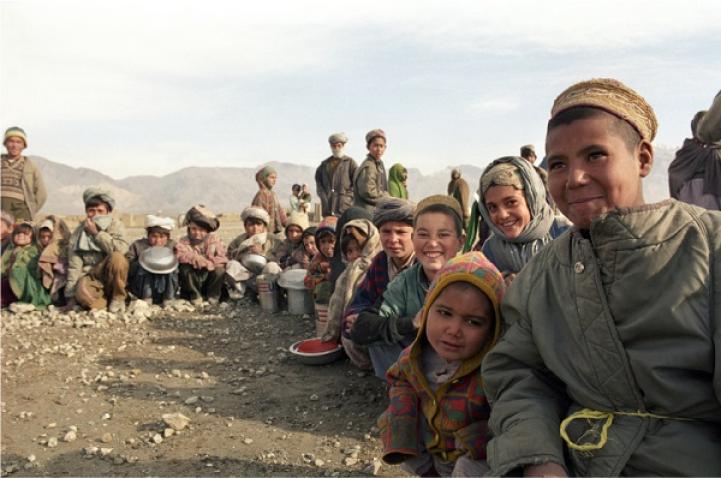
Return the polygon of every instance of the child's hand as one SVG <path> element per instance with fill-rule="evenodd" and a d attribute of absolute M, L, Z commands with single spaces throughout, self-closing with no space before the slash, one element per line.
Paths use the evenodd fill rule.
<path fill-rule="evenodd" d="M 414 317 L 412 323 L 413 325 L 416 329 L 420 328 L 422 319 L 422 315 L 423 309 L 421 309 Z"/>
<path fill-rule="evenodd" d="M 257 254 L 261 254 L 263 253 L 262 246 L 257 244 L 253 244 L 247 249 L 251 252 Z"/>
<path fill-rule="evenodd" d="M 358 317 L 358 314 L 351 314 L 346 317 L 345 328 L 345 332 L 349 334 L 352 329 L 354 323 Z"/>
<path fill-rule="evenodd" d="M 96 236 L 99 232 L 99 230 L 95 222 L 91 219 L 87 217 L 84 223 L 84 228 L 85 232 L 91 236 Z"/>
<path fill-rule="evenodd" d="M 538 465 L 534 465 L 525 467 L 524 472 L 524 477 L 567 477 L 565 469 L 561 466 L 555 463 L 548 462 L 544 464 Z"/>
<path fill-rule="evenodd" d="M 510 286 L 512 282 L 515 278 L 518 275 L 515 273 L 510 273 L 504 276 L 504 280 L 506 287 Z"/>

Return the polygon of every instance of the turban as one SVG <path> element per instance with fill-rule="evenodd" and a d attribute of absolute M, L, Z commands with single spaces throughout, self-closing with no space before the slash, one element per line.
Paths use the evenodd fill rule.
<path fill-rule="evenodd" d="M 415 219 L 422 214 L 428 209 L 432 207 L 439 207 L 446 210 L 450 213 L 455 215 L 459 220 L 462 225 L 463 223 L 463 211 L 458 201 L 453 197 L 445 195 L 433 195 L 425 198 L 419 202 L 416 208 L 414 219 Z"/>
<path fill-rule="evenodd" d="M 331 144 L 341 143 L 345 144 L 349 141 L 345 133 L 341 132 L 342 133 L 336 133 L 332 134 L 328 139 L 330 145 Z"/>
<path fill-rule="evenodd" d="M 524 184 L 518 167 L 510 162 L 494 162 L 491 167 L 487 168 L 482 175 L 480 181 L 480 196 L 482 198 L 491 186 L 511 186 L 519 190 L 524 190 Z"/>
<path fill-rule="evenodd" d="M 186 213 L 183 225 L 188 225 L 192 222 L 207 227 L 211 232 L 216 230 L 219 228 L 220 224 L 219 220 L 215 214 L 203 205 L 200 204 L 193 207 Z"/>
<path fill-rule="evenodd" d="M 249 206 L 244 209 L 241 214 L 241 218 L 244 223 L 248 219 L 256 219 L 262 221 L 267 227 L 270 221 L 270 217 L 267 211 L 261 207 L 255 206 Z"/>
<path fill-rule="evenodd" d="M 380 228 L 383 223 L 388 222 L 401 222 L 413 226 L 414 205 L 407 200 L 398 198 L 388 198 L 383 198 L 378 201 L 373 213 L 372 221 L 377 228 Z"/>
<path fill-rule="evenodd" d="M 387 141 L 386 134 L 382 129 L 373 129 L 367 133 L 365 137 L 366 140 L 366 144 L 369 145 L 375 138 L 380 137 Z"/>
<path fill-rule="evenodd" d="M 160 228 L 169 231 L 173 230 L 175 226 L 175 223 L 173 219 L 168 217 L 161 217 L 153 215 L 147 215 L 145 219 L 145 229 L 154 228 Z"/>
<path fill-rule="evenodd" d="M 654 139 L 658 126 L 657 120 L 653 109 L 644 98 L 632 89 L 615 79 L 600 78 L 581 82 L 570 86 L 557 97 L 552 107 L 551 118 L 555 117 L 560 113 L 571 108 L 581 106 L 598 108 L 606 111 L 626 121 L 636 129 L 644 140 L 650 141 Z"/>
<path fill-rule="evenodd" d="M 97 199 L 105 203 L 109 206 L 109 210 L 113 211 L 115 204 L 115 200 L 112 196 L 110 191 L 106 189 L 99 187 L 91 187 L 86 189 L 83 193 L 83 201 L 86 206 L 93 199 Z"/>
<path fill-rule="evenodd" d="M 27 136 L 25 132 L 22 128 L 15 126 L 8 128 L 5 132 L 3 145 L 8 138 L 15 137 L 21 138 L 23 141 L 26 148 L 27 146 Z"/>

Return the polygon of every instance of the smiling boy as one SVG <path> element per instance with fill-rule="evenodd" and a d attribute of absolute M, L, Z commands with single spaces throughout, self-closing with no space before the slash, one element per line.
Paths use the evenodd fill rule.
<path fill-rule="evenodd" d="M 490 425 L 494 437 L 487 450 L 493 476 L 523 471 L 526 476 L 565 476 L 669 475 L 714 476 L 721 474 L 721 426 L 721 281 L 721 214 L 670 200 L 646 205 L 641 180 L 650 173 L 653 162 L 652 142 L 658 125 L 652 108 L 640 95 L 616 80 L 598 79 L 572 85 L 555 100 L 548 126 L 546 145 L 549 169 L 549 188 L 557 206 L 576 225 L 537 254 L 516 279 L 503 304 L 502 313 L 511 328 L 483 362 L 483 376 L 492 411 Z"/>

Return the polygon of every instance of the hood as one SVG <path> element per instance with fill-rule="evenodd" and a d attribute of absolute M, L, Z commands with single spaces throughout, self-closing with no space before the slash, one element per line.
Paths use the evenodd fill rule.
<path fill-rule="evenodd" d="M 361 257 L 371 260 L 380 250 L 380 235 L 377 229 L 369 219 L 354 219 L 346 223 L 341 233 L 341 241 L 346 235 L 351 233 L 348 228 L 351 226 L 363 232 L 365 236 L 364 241 L 358 240 L 362 244 L 361 251 Z M 355 239 L 359 239 L 357 235 Z"/>
<path fill-rule="evenodd" d="M 407 179 L 407 169 L 401 164 L 397 163 L 392 166 L 389 171 L 389 181 L 401 183 Z"/>

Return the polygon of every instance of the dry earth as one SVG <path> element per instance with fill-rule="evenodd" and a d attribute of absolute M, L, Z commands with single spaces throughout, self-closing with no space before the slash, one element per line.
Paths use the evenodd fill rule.
<path fill-rule="evenodd" d="M 287 352 L 289 344 L 313 334 L 313 321 L 285 313 L 269 315 L 247 300 L 196 309 L 181 301 L 169 310 L 136 305 L 123 315 L 21 311 L 2 311 L 2 476 L 192 476 L 305 475 L 309 476 L 402 475 L 398 467 L 379 466 L 379 443 L 375 421 L 387 403 L 383 382 L 354 368 L 347 359 L 329 365 L 312 367 L 300 364 Z M 182 413 L 189 421 L 169 419 L 164 423 L 163 414 Z"/>

